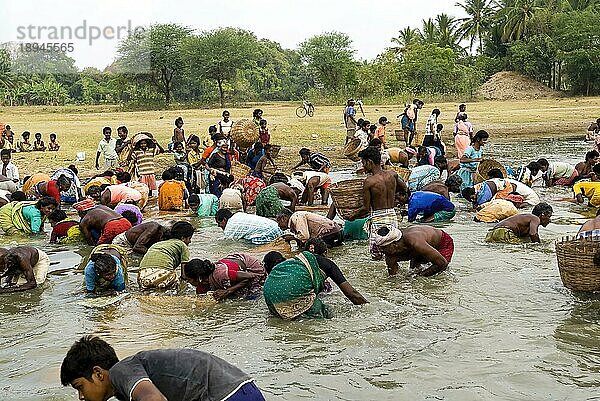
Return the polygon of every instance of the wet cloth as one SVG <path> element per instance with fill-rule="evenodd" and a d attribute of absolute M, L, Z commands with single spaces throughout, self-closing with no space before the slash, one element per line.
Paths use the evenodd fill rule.
<path fill-rule="evenodd" d="M 45 219 L 42 215 L 39 209 L 35 207 L 36 202 L 25 201 L 23 202 L 11 202 L 5 205 L 0 208 L 0 227 L 5 235 L 13 235 L 20 232 L 26 234 L 36 233 L 40 232 L 42 226 Z"/>
<path fill-rule="evenodd" d="M 435 213 L 434 213 L 432 222 L 446 222 L 451 220 L 456 214 L 456 210 L 451 210 L 453 211 L 439 211 Z M 429 222 L 431 221 L 427 218 L 424 217 L 418 220 L 420 222 Z"/>
<path fill-rule="evenodd" d="M 114 209 L 118 214 L 123 215 L 123 212 L 128 211 L 129 211 L 135 214 L 137 219 L 135 225 L 137 225 L 141 224 L 143 220 L 143 216 L 139 207 L 135 205 L 131 204 L 121 204 L 117 206 Z"/>
<path fill-rule="evenodd" d="M 256 245 L 266 244 L 280 237 L 283 233 L 276 222 L 265 217 L 239 212 L 233 215 L 227 222 L 224 232 L 224 238 L 232 240 L 246 240 Z"/>
<path fill-rule="evenodd" d="M 131 223 L 125 218 L 121 218 L 119 219 L 111 220 L 105 224 L 97 243 L 98 245 L 105 244 L 111 244 L 113 239 L 118 235 L 127 231 L 132 227 Z"/>
<path fill-rule="evenodd" d="M 56 181 L 51 180 L 49 181 L 45 181 L 39 182 L 31 187 L 27 195 L 30 200 L 36 200 L 41 198 L 47 196 L 54 198 L 59 205 L 61 201 L 61 194 L 58 186 Z M 45 183 L 45 190 L 42 189 L 42 187 Z"/>
<path fill-rule="evenodd" d="M 258 195 L 256 199 L 256 213 L 258 216 L 269 217 L 276 217 L 283 208 L 283 205 L 279 197 L 277 189 L 270 186 L 263 189 Z"/>
<path fill-rule="evenodd" d="M 580 181 L 573 186 L 573 190 L 575 195 L 582 195 L 589 199 L 589 205 L 596 207 L 600 207 L 600 182 L 596 182 L 592 181 L 588 182 Z"/>
<path fill-rule="evenodd" d="M 238 368 L 219 358 L 207 353 L 191 349 L 162 349 L 158 350 L 143 351 L 120 361 L 111 367 L 108 376 L 116 394 L 116 398 L 120 400 L 129 400 L 137 385 L 144 381 L 150 381 L 169 401 L 264 401 L 259 390 L 245 386 L 252 383 L 252 379 Z M 244 392 L 249 393 L 248 397 L 243 396 Z"/>
<path fill-rule="evenodd" d="M 127 238 L 126 233 L 128 232 L 124 232 L 116 236 L 112 241 L 112 245 L 116 245 L 124 249 L 129 253 L 133 252 L 133 244 L 131 244 Z"/>
<path fill-rule="evenodd" d="M 369 238 L 369 234 L 365 231 L 364 227 L 366 223 L 369 218 L 368 217 L 361 219 L 357 219 L 353 221 L 344 221 L 343 231 L 344 239 L 349 240 L 365 240 Z"/>
<path fill-rule="evenodd" d="M 462 189 L 473 186 L 474 176 L 477 169 L 479 165 L 479 162 L 474 162 L 464 163 L 460 162 L 460 167 L 457 173 L 461 178 L 462 182 L 460 189 L 462 192 Z M 469 146 L 465 151 L 464 156 L 471 159 L 481 158 L 483 155 L 483 147 L 480 148 L 480 150 L 476 150 L 473 146 Z"/>
<path fill-rule="evenodd" d="M 439 243 L 438 252 L 445 258 L 448 263 L 450 263 L 453 255 L 454 249 L 454 243 L 452 237 L 448 234 L 442 230 L 441 238 Z"/>
<path fill-rule="evenodd" d="M 595 229 L 593 230 L 585 231 L 577 233 L 576 239 L 587 239 L 600 240 L 600 229 Z"/>
<path fill-rule="evenodd" d="M 85 184 L 84 189 L 85 193 L 87 194 L 92 186 L 113 185 L 117 185 L 116 177 L 111 177 L 114 179 L 110 179 L 106 177 L 97 177 L 92 179 Z"/>
<path fill-rule="evenodd" d="M 455 207 L 454 204 L 445 197 L 437 193 L 425 191 L 418 191 L 411 194 L 408 205 L 408 221 L 411 222 L 415 221 L 417 216 L 421 213 L 426 218 L 431 216 L 440 211 L 450 212 L 454 212 Z"/>
<path fill-rule="evenodd" d="M 489 223 L 493 222 L 497 222 L 514 215 L 515 215 L 519 212 L 512 202 L 506 200 L 500 199 L 496 199 L 482 205 L 481 209 L 476 212 L 475 219 L 478 221 Z"/>
<path fill-rule="evenodd" d="M 416 167 L 411 170 L 410 175 L 408 181 L 408 186 L 411 192 L 418 191 L 422 190 L 424 187 L 434 181 L 439 180 L 441 175 L 440 171 L 437 167 L 430 165 L 422 165 Z"/>
<path fill-rule="evenodd" d="M 311 318 L 324 318 L 332 315 L 326 306 L 316 295 L 323 290 L 326 277 L 320 268 L 315 256 L 311 253 L 306 251 L 293 258 L 276 265 L 266 279 L 263 289 L 265 301 L 270 311 L 275 315 L 283 319 L 290 320 L 301 316 Z"/>
<path fill-rule="evenodd" d="M 491 242 L 513 244 L 519 244 L 523 242 L 523 239 L 519 238 L 513 231 L 508 228 L 504 227 L 498 227 L 490 230 L 486 236 L 486 242 Z"/>
<path fill-rule="evenodd" d="M 514 194 L 518 194 L 522 197 L 522 201 L 519 203 L 526 203 L 529 205 L 534 206 L 540 203 L 540 199 L 536 192 L 528 186 L 521 182 L 514 179 L 503 179 L 496 178 L 488 180 L 494 182 L 498 188 L 502 187 L 503 182 Z M 514 198 L 510 199 L 510 195 L 506 196 L 504 191 L 500 196 L 495 197 L 503 199 L 508 199 L 514 202 Z"/>
<path fill-rule="evenodd" d="M 149 189 L 148 185 L 145 184 L 141 182 L 135 181 L 131 182 L 122 185 L 126 185 L 128 187 L 138 191 L 141 195 L 141 199 L 137 202 L 138 207 L 143 211 L 148 202 L 150 189 Z"/>
<path fill-rule="evenodd" d="M 25 181 L 23 186 L 22 191 L 29 196 L 31 192 L 33 187 L 37 184 L 41 182 L 47 182 L 51 180 L 50 176 L 44 173 L 36 173 L 29 177 L 30 178 L 26 181 Z"/>
<path fill-rule="evenodd" d="M 79 225 L 74 225 L 67 230 L 67 235 L 58 241 L 61 244 L 73 245 L 74 244 L 85 244 L 86 240 L 80 229 Z"/>
<path fill-rule="evenodd" d="M 395 209 L 383 209 L 371 211 L 370 217 L 366 224 L 369 234 L 369 248 L 372 260 L 383 260 L 384 255 L 379 246 L 375 245 L 375 236 L 374 236 L 379 228 L 386 226 L 390 226 L 398 228 L 399 221 Z"/>
<path fill-rule="evenodd" d="M 64 238 L 67 237 L 69 229 L 74 226 L 78 226 L 78 221 L 73 219 L 66 219 L 54 225 L 52 232 L 51 231 L 50 243 L 55 243 Z"/>
<path fill-rule="evenodd" d="M 388 231 L 387 235 L 381 235 L 377 232 L 373 234 L 373 238 L 376 245 L 380 247 L 384 247 L 402 239 L 402 235 L 403 235 L 401 230 L 392 226 L 387 227 Z"/>
<path fill-rule="evenodd" d="M 244 253 L 235 253 L 229 255 L 215 263 L 215 269 L 209 277 L 209 284 L 212 291 L 229 288 L 233 285 L 238 282 L 236 273 L 240 271 L 258 274 L 250 280 L 250 284 L 244 288 L 237 291 L 238 295 L 244 298 L 255 298 L 260 292 L 267 276 L 263 263 L 255 256 Z"/>
<path fill-rule="evenodd" d="M 242 195 L 240 191 L 236 189 L 231 188 L 227 188 L 223 190 L 223 191 L 219 200 L 219 208 L 223 209 L 223 208 L 231 210 L 232 212 L 239 211 L 243 210 L 243 204 Z"/>
<path fill-rule="evenodd" d="M 481 205 L 488 202 L 494 198 L 494 194 L 492 192 L 490 185 L 485 181 L 481 183 L 474 186 L 473 188 L 475 192 L 476 200 L 477 205 Z"/>
<path fill-rule="evenodd" d="M 179 239 L 169 239 L 171 240 L 160 241 L 152 245 L 142 259 L 140 263 L 138 277 L 138 283 L 141 288 L 159 288 L 161 289 L 168 288 L 176 284 L 178 277 L 177 272 L 180 265 L 189 261 L 190 255 L 188 246 Z"/>
<path fill-rule="evenodd" d="M 184 181 L 172 180 L 162 182 L 158 189 L 158 202 L 159 210 L 166 211 L 179 210 L 183 209 L 185 196 L 186 187 Z"/>
<path fill-rule="evenodd" d="M 199 194 L 200 204 L 196 212 L 199 217 L 204 217 L 215 216 L 215 215 L 219 208 L 219 199 L 215 195 L 211 194 Z"/>
<path fill-rule="evenodd" d="M 289 228 L 294 233 L 296 238 L 303 242 L 305 242 L 312 238 L 323 237 L 342 231 L 342 228 L 335 222 L 323 216 L 313 213 L 305 211 L 299 211 L 292 214 L 289 221 Z"/>
<path fill-rule="evenodd" d="M 557 185 L 570 186 L 575 178 L 578 176 L 578 173 L 574 166 L 567 163 L 561 162 L 550 162 L 547 170 L 544 174 L 544 178 L 548 180 L 552 180 L 553 185 Z"/>
<path fill-rule="evenodd" d="M 305 171 L 303 175 L 304 180 L 308 185 L 308 181 L 314 177 L 318 177 L 319 181 L 317 185 L 317 188 L 328 188 L 332 183 L 330 176 L 326 173 L 322 172 L 309 171 Z"/>
<path fill-rule="evenodd" d="M 100 245 L 94 248 L 91 253 L 90 256 L 95 254 L 106 253 L 105 251 L 110 249 L 115 250 L 119 253 L 120 257 L 109 254 L 114 260 L 116 265 L 115 270 L 115 276 L 113 280 L 109 282 L 104 279 L 95 272 L 95 262 L 89 260 L 84 270 L 84 279 L 86 290 L 92 292 L 98 290 L 103 291 L 110 290 L 121 291 L 125 290 L 127 279 L 127 250 L 113 244 L 108 244 L 106 245 Z"/>
<path fill-rule="evenodd" d="M 231 186 L 241 185 L 243 189 L 242 194 L 243 197 L 247 206 L 251 206 L 255 204 L 258 195 L 266 186 L 265 182 L 257 177 L 251 176 L 247 176 L 243 178 L 236 180 Z"/>
<path fill-rule="evenodd" d="M 141 200 L 142 194 L 138 191 L 125 185 L 113 185 L 106 188 L 110 194 L 110 200 L 111 204 L 116 204 L 128 202 L 137 202 Z"/>
<path fill-rule="evenodd" d="M 32 267 L 36 283 L 38 286 L 44 283 L 46 280 L 50 265 L 50 260 L 47 254 L 41 250 L 37 249 L 38 253 L 38 262 Z M 12 285 L 23 285 L 27 283 L 27 281 L 23 273 L 21 273 L 17 276 L 12 279 Z M 8 284 L 4 278 L 3 281 L 0 285 L 4 285 Z"/>

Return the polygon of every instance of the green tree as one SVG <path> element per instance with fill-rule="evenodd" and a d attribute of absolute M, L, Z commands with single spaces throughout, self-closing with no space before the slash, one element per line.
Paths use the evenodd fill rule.
<path fill-rule="evenodd" d="M 517 41 L 512 44 L 509 51 L 510 68 L 549 86 L 552 86 L 552 70 L 556 55 L 556 48 L 550 37 L 545 35 L 537 35 L 530 37 L 528 41 Z"/>
<path fill-rule="evenodd" d="M 14 81 L 14 77 L 11 70 L 11 64 L 10 57 L 8 53 L 5 49 L 0 49 L 0 88 L 6 90 L 13 86 Z"/>
<path fill-rule="evenodd" d="M 159 24 L 151 26 L 142 33 L 130 35 L 120 43 L 118 51 L 120 57 L 119 65 L 122 72 L 150 82 L 163 94 L 166 106 L 171 102 L 172 92 L 172 87 L 174 80 L 183 70 L 183 62 L 179 47 L 183 40 L 189 37 L 191 32 L 189 28 L 175 24 Z"/>
<path fill-rule="evenodd" d="M 434 44 L 438 42 L 438 30 L 435 21 L 431 18 L 422 21 L 422 27 L 419 33 L 422 41 L 429 44 Z"/>
<path fill-rule="evenodd" d="M 414 29 L 410 27 L 406 27 L 399 31 L 399 35 L 391 39 L 392 44 L 396 45 L 392 48 L 396 53 L 400 51 L 406 46 L 417 44 L 421 39 L 418 29 Z"/>
<path fill-rule="evenodd" d="M 522 39 L 527 37 L 529 33 L 531 21 L 534 19 L 535 13 L 543 9 L 537 5 L 537 0 L 509 0 L 500 15 L 503 17 L 503 34 L 502 39 L 505 41 L 513 41 Z"/>
<path fill-rule="evenodd" d="M 443 47 L 449 48 L 458 51 L 463 49 L 460 46 L 460 36 L 458 32 L 457 26 L 457 22 L 455 18 L 444 13 L 436 16 L 435 22 L 436 26 L 437 36 L 437 42 L 438 46 Z"/>
<path fill-rule="evenodd" d="M 307 66 L 315 78 L 315 81 L 321 84 L 323 88 L 331 93 L 339 93 L 341 89 L 346 89 L 354 78 L 355 74 L 355 63 L 353 59 L 354 50 L 351 48 L 352 42 L 347 34 L 336 32 L 330 32 L 312 37 L 300 44 L 299 51 L 302 60 Z"/>
<path fill-rule="evenodd" d="M 486 32 L 490 24 L 495 11 L 492 5 L 492 0 L 465 0 L 465 3 L 456 3 L 456 6 L 461 8 L 469 16 L 458 20 L 460 24 L 459 32 L 461 40 L 469 38 L 470 42 L 469 50 L 472 51 L 476 39 L 478 43 L 477 49 L 479 54 L 482 54 L 483 48 L 483 36 Z"/>
<path fill-rule="evenodd" d="M 225 106 L 224 83 L 234 81 L 238 71 L 255 66 L 260 54 L 260 48 L 253 33 L 241 29 L 231 28 L 222 28 L 212 31 L 204 32 L 199 36 L 189 37 L 182 45 L 182 51 L 188 71 L 193 74 L 197 74 L 200 78 L 216 81 L 218 88 L 221 107 Z"/>

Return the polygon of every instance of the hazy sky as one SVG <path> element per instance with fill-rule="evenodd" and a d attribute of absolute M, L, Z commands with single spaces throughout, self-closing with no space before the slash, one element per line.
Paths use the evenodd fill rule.
<path fill-rule="evenodd" d="M 142 26 L 154 23 L 179 23 L 200 31 L 226 26 L 240 27 L 252 31 L 260 38 L 266 38 L 279 42 L 284 48 L 296 48 L 299 43 L 312 36 L 326 31 L 338 31 L 346 33 L 352 38 L 357 58 L 371 59 L 383 50 L 400 29 L 407 26 L 420 26 L 421 20 L 445 12 L 454 16 L 462 16 L 454 1 L 432 0 L 420 0 L 416 2 L 384 0 L 361 1 L 355 0 L 292 0 L 228 0 L 224 1 L 162 0 L 62 0 L 55 1 L 34 0 L 2 0 L 3 22 L 0 26 L 0 42 L 14 41 L 23 42 L 56 42 L 73 43 L 74 51 L 70 54 L 76 61 L 77 67 L 92 66 L 102 69 L 114 60 L 118 39 L 97 38 L 89 44 L 90 37 L 105 29 L 109 36 L 114 36 L 119 26 Z M 48 36 L 51 30 L 45 28 L 38 37 L 38 27 L 68 27 L 80 36 L 84 33 L 83 25 L 86 21 L 86 39 L 54 39 Z M 123 27 L 121 33 L 126 34 Z"/>

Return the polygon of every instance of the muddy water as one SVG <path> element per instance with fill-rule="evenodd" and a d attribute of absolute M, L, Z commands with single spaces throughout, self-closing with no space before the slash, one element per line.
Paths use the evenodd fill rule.
<path fill-rule="evenodd" d="M 74 390 L 60 386 L 57 373 L 64 354 L 73 341 L 83 334 L 97 333 L 113 344 L 120 356 L 155 347 L 190 347 L 212 352 L 252 374 L 269 399 L 370 400 L 426 399 L 465 400 L 489 399 L 578 400 L 598 398 L 600 351 L 597 340 L 600 334 L 600 297 L 575 295 L 563 287 L 558 274 L 553 241 L 563 235 L 576 232 L 585 208 L 555 200 L 570 194 L 564 189 L 540 190 L 540 195 L 555 206 L 554 222 L 539 232 L 543 243 L 515 246 L 489 245 L 482 241 L 489 226 L 472 222 L 465 203 L 457 202 L 462 210 L 452 223 L 441 226 L 454 237 L 456 250 L 450 271 L 433 278 L 413 278 L 404 273 L 389 279 L 383 264 L 370 262 L 365 243 L 352 243 L 330 253 L 353 285 L 372 302 L 364 307 L 354 307 L 337 291 L 325 298 L 336 310 L 336 318 L 325 321 L 284 322 L 270 317 L 262 300 L 252 302 L 230 301 L 210 306 L 174 299 L 149 300 L 134 294 L 117 305 L 101 309 L 90 309 L 76 304 L 82 297 L 82 274 L 76 270 L 88 250 L 48 246 L 39 241 L 39 246 L 50 254 L 53 272 L 41 289 L 24 294 L 0 296 L 0 390 L 5 400 L 75 400 Z M 485 152 L 511 164 L 544 156 L 575 162 L 587 149 L 587 145 L 577 140 L 542 140 L 527 140 L 516 146 L 509 142 L 491 143 Z M 191 246 L 192 256 L 212 258 L 249 247 L 216 239 L 222 234 L 211 220 L 192 220 L 200 228 Z"/>

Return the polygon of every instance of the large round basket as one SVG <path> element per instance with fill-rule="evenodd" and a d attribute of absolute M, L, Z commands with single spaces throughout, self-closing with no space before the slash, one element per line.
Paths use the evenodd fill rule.
<path fill-rule="evenodd" d="M 278 155 L 281 149 L 281 146 L 277 145 L 271 145 L 271 154 L 272 158 L 277 158 Z"/>
<path fill-rule="evenodd" d="M 355 162 L 359 161 L 358 153 L 362 150 L 361 147 L 361 140 L 357 138 L 356 138 L 352 140 L 345 146 L 344 151 L 344 156 Z"/>
<path fill-rule="evenodd" d="M 354 213 L 354 212 L 362 207 L 364 203 L 363 193 L 364 179 L 354 179 L 350 180 L 342 181 L 333 184 L 329 187 L 333 202 L 339 214 L 345 219 L 350 218 Z"/>
<path fill-rule="evenodd" d="M 400 141 L 404 141 L 404 131 L 401 129 L 394 129 L 394 133 L 396 138 L 396 140 Z"/>
<path fill-rule="evenodd" d="M 395 170 L 398 175 L 403 181 L 407 182 L 410 176 L 411 172 L 410 168 L 406 168 L 399 166 L 391 165 L 387 165 L 386 164 L 385 169 L 391 169 Z"/>
<path fill-rule="evenodd" d="M 600 238 L 594 238 L 582 239 L 566 238 L 556 242 L 556 252 L 560 276 L 564 286 L 572 290 L 579 291 L 600 291 L 600 265 L 594 263 L 594 256 L 600 249 Z"/>
<path fill-rule="evenodd" d="M 230 133 L 233 140 L 237 143 L 240 148 L 248 148 L 252 146 L 257 141 L 259 137 L 258 130 L 256 124 L 252 120 L 246 119 L 242 119 L 235 122 L 232 126 Z"/>
<path fill-rule="evenodd" d="M 232 161 L 231 164 L 230 172 L 234 177 L 235 179 L 239 179 L 244 177 L 248 175 L 251 171 L 250 167 L 247 166 L 237 161 Z"/>
<path fill-rule="evenodd" d="M 487 175 L 489 171 L 496 168 L 501 170 L 504 177 L 508 176 L 507 175 L 506 170 L 502 164 L 492 159 L 483 159 L 479 164 L 475 174 L 474 181 L 475 184 L 478 184 L 488 179 L 488 175 Z"/>
<path fill-rule="evenodd" d="M 414 135 L 413 140 L 411 144 L 416 147 L 418 146 L 422 146 L 424 139 L 425 134 L 422 132 L 416 132 Z"/>

